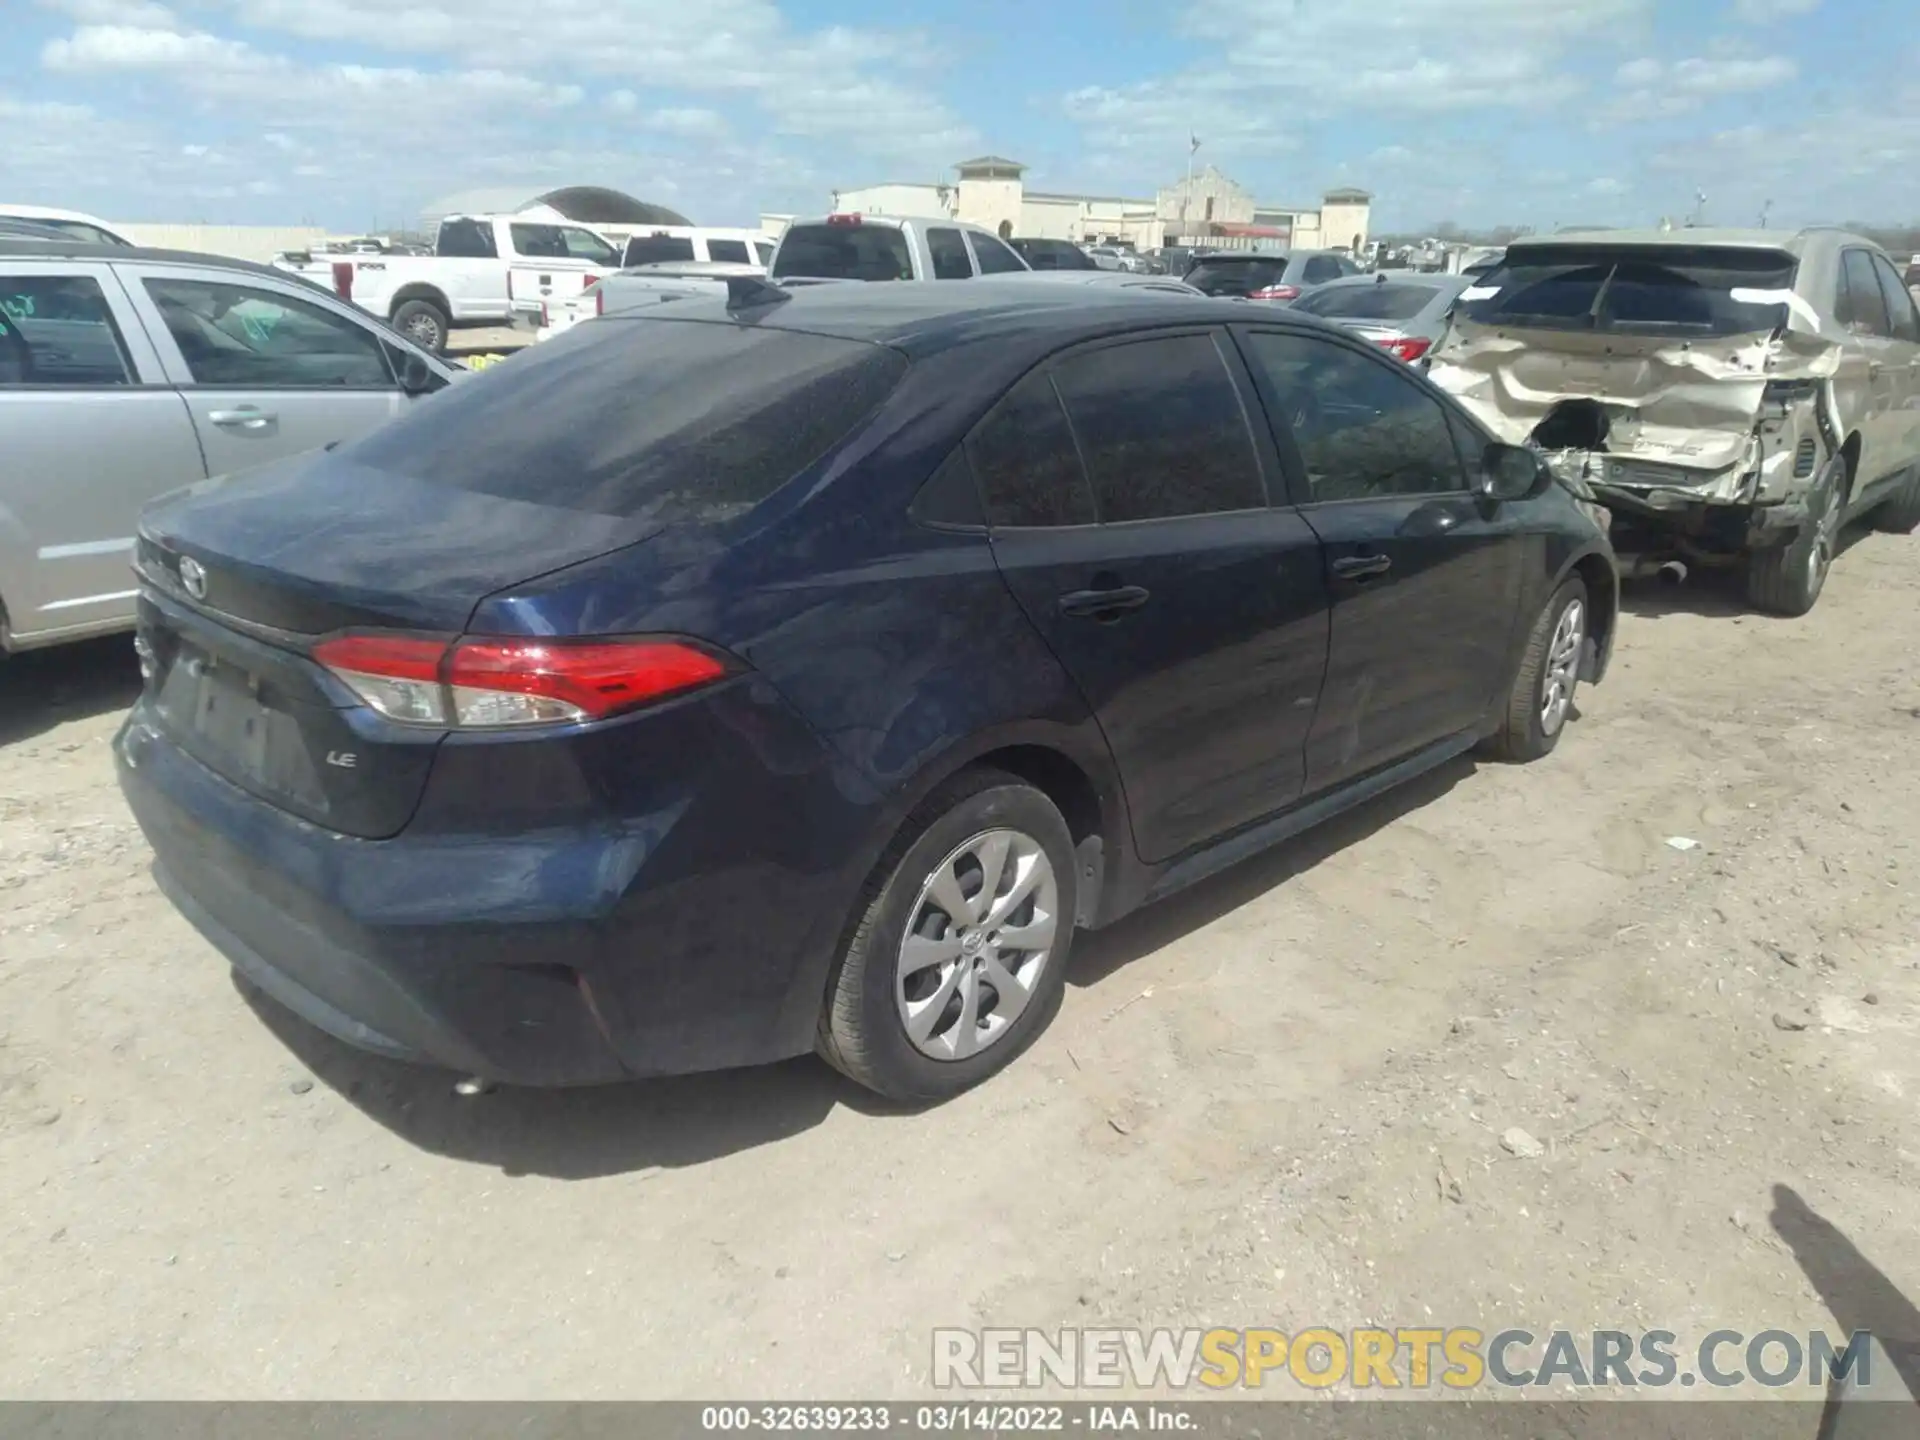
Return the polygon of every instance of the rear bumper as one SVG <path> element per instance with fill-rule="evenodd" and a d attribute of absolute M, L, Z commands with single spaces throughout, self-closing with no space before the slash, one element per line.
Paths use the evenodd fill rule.
<path fill-rule="evenodd" d="M 1630 543 L 1634 536 L 1685 541 L 1704 551 L 1735 553 L 1766 549 L 1792 542 L 1808 518 L 1803 501 L 1743 502 L 1699 499 L 1674 491 L 1634 491 L 1600 482 L 1589 482 L 1597 500 L 1615 516 L 1616 546 L 1626 552 L 1644 547 Z"/>
<path fill-rule="evenodd" d="M 517 1085 L 564 1087 L 773 1061 L 811 1049 L 825 972 L 857 880 L 784 866 L 763 842 L 768 827 L 733 809 L 739 793 L 717 784 L 712 806 L 681 797 L 661 810 L 613 822 L 499 835 L 439 831 L 419 820 L 394 840 L 361 840 L 319 828 L 240 790 L 184 753 L 153 726 L 142 703 L 115 740 L 120 787 L 155 853 L 157 882 L 183 915 L 257 988 L 335 1039 L 370 1052 Z M 457 777 L 462 795 L 475 794 L 471 776 Z"/>

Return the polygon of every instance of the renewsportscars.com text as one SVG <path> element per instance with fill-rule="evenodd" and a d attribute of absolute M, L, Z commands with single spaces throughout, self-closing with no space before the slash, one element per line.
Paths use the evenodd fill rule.
<path fill-rule="evenodd" d="M 1870 1334 L 1859 1330 L 1839 1342 L 1822 1332 L 1715 1330 L 1689 1342 L 1664 1329 L 1639 1332 L 1416 1327 L 1339 1330 L 1315 1327 L 1290 1333 L 1267 1328 L 1188 1330 L 1087 1329 L 1050 1332 L 1030 1329 L 936 1330 L 933 1337 L 932 1384 L 939 1389 L 1101 1388 L 1243 1390 L 1287 1386 L 1323 1389 L 1534 1389 L 1563 1386 L 1666 1389 L 1819 1386 L 1847 1378 L 1864 1390 L 1873 1384 Z"/>

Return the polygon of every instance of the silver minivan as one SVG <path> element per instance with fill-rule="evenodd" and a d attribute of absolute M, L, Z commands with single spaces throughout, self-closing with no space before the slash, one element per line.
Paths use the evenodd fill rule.
<path fill-rule="evenodd" d="M 189 483 L 357 437 L 459 374 L 371 317 L 287 273 L 238 261 L 184 253 L 24 240 L 0 240 L 0 653 L 60 643 L 131 627 L 136 592 L 129 567 L 137 514 L 150 498 Z"/>

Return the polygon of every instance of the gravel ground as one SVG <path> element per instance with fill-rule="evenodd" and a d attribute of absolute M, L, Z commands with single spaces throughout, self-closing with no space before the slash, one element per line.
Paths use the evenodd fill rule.
<path fill-rule="evenodd" d="M 1063 1014 L 1028 1057 L 995 1082 L 930 1114 L 889 1113 L 815 1062 L 588 1092 L 456 1098 L 446 1077 L 358 1056 L 236 988 L 211 949 L 159 898 L 111 777 L 107 742 L 137 683 L 125 640 L 23 658 L 0 667 L 0 1294 L 0 1394 L 41 1397 L 537 1397 L 912 1396 L 928 1384 L 931 1326 L 1105 1324 L 1607 1326 L 1919 1330 L 1920 1241 L 1911 1220 L 1920 1156 L 1910 1117 L 1920 1086 L 1920 668 L 1915 667 L 1920 539 L 1856 534 L 1814 616 L 1789 623 L 1744 614 L 1719 585 L 1631 590 L 1611 681 L 1590 693 L 1558 753 L 1526 769 L 1460 764 L 1079 944 Z"/>

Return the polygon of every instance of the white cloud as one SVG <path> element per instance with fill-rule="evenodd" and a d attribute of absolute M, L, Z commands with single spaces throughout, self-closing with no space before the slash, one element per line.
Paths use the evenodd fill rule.
<path fill-rule="evenodd" d="M 1734 11 L 1738 18 L 1750 24 L 1768 24 L 1784 19 L 1809 14 L 1819 8 L 1822 0 L 1735 0 Z"/>
<path fill-rule="evenodd" d="M 617 113 L 631 113 L 637 110 L 640 102 L 637 94 L 631 90 L 622 88 L 613 91 L 607 96 L 606 103 L 609 108 Z"/>
<path fill-rule="evenodd" d="M 1624 182 L 1614 177 L 1595 177 L 1584 188 L 1587 193 L 1598 196 L 1617 196 L 1627 193 L 1630 187 Z"/>
<path fill-rule="evenodd" d="M 647 116 L 644 122 L 648 128 L 670 134 L 692 137 L 710 137 L 725 133 L 727 126 L 725 119 L 717 111 L 696 107 L 675 107 L 656 110 Z"/>
<path fill-rule="evenodd" d="M 204 33 L 181 33 L 171 29 L 116 25 L 84 25 L 68 37 L 53 39 L 42 49 L 42 65 L 52 71 L 78 71 L 112 69 L 220 71 L 262 68 L 265 61 L 245 44 Z"/>
<path fill-rule="evenodd" d="M 1669 81 L 1685 92 L 1703 95 L 1718 95 L 1763 89 L 1787 83 L 1797 78 L 1798 68 L 1795 62 L 1787 57 L 1775 55 L 1755 58 L 1692 58 L 1681 60 L 1670 68 Z"/>
<path fill-rule="evenodd" d="M 178 22 L 174 12 L 153 0 L 39 0 L 42 7 L 61 12 L 82 23 L 139 27 L 153 29 L 176 28 Z"/>

